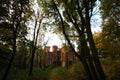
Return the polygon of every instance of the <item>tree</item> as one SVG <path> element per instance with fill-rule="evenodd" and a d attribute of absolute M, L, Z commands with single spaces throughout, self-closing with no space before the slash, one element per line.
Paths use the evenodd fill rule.
<path fill-rule="evenodd" d="M 1 57 L 0 62 L 1 62 L 5 63 L 3 64 L 3 69 L 5 66 L 4 65 L 7 65 L 9 61 L 9 57 L 12 55 L 8 53 L 10 52 L 11 54 L 12 50 L 9 49 L 13 47 L 11 46 L 12 44 L 11 45 L 12 41 L 12 33 L 11 24 L 5 21 L 7 18 L 6 16 L 8 16 L 8 9 L 6 9 L 10 6 L 8 5 L 5 6 L 7 7 L 2 6 L 6 4 L 9 4 L 9 1 L 7 0 L 6 1 L 2 2 L 4 1 L 0 1 L 0 12 L 1 10 L 0 17 L 0 59 Z"/>
<path fill-rule="evenodd" d="M 107 55 L 111 55 L 111 57 L 115 57 L 112 55 L 119 55 L 118 51 L 119 52 L 118 46 L 119 48 L 120 46 L 120 35 L 119 37 L 120 33 L 119 34 L 120 30 L 120 22 L 119 24 L 120 20 L 119 18 L 120 16 L 120 11 L 119 7 L 120 3 L 116 0 L 110 1 L 112 0 L 105 1 L 107 0 L 103 0 L 101 1 L 101 5 L 100 9 L 102 14 L 103 23 L 102 21 L 102 39 L 103 37 L 102 41 L 103 47 L 103 51 L 104 53 L 103 54 Z"/>
<path fill-rule="evenodd" d="M 26 33 L 26 28 L 25 23 L 27 19 L 29 16 L 30 15 L 26 12 L 30 11 L 28 5 L 29 7 L 29 1 L 27 0 L 21 0 L 23 1 L 19 0 L 15 1 L 13 0 L 11 1 L 8 0 L 4 1 L 0 1 L 1 6 L 0 7 L 1 11 L 2 9 L 2 13 L 0 15 L 0 22 L 1 20 L 0 24 L 3 24 L 2 28 L 3 26 L 6 32 L 7 30 L 7 33 L 10 33 L 11 39 L 10 37 L 12 49 L 11 57 L 9 61 L 8 65 L 6 69 L 5 74 L 4 74 L 2 79 L 5 80 L 6 80 L 8 75 L 13 62 L 13 58 L 14 59 L 16 54 L 16 50 L 17 46 L 16 47 L 17 42 L 16 44 L 17 40 L 16 42 L 17 38 L 19 40 L 23 40 L 24 38 L 23 32 L 25 35 Z M 6 23 L 9 25 L 4 24 L 2 23 Z M 7 29 L 8 26 L 8 31 Z M 3 36 L 4 38 L 4 35 Z"/>
<path fill-rule="evenodd" d="M 103 49 L 102 42 L 102 32 L 97 32 L 99 33 L 94 33 L 93 38 L 94 38 L 96 47 L 98 50 L 99 55 L 102 55 L 102 47 Z"/>
<path fill-rule="evenodd" d="M 31 51 L 32 56 L 31 57 L 31 61 L 30 68 L 29 75 L 32 75 L 33 65 L 34 61 L 34 57 L 36 49 L 36 46 L 38 41 L 36 40 L 38 40 L 38 36 L 41 28 L 42 21 L 44 17 L 42 16 L 45 14 L 41 13 L 41 15 L 38 11 L 36 18 L 35 16 L 35 24 L 33 34 L 32 46 Z M 38 24 L 38 28 L 37 26 Z"/>
<path fill-rule="evenodd" d="M 92 79 L 98 80 L 98 77 L 101 80 L 106 80 L 105 75 L 102 69 L 102 67 L 99 60 L 98 55 L 97 49 L 96 49 L 92 34 L 91 29 L 90 21 L 92 14 L 93 9 L 95 5 L 95 1 L 91 1 L 83 0 L 82 1 L 78 0 L 74 1 L 72 0 L 66 1 L 62 0 L 58 0 L 56 1 L 52 0 L 52 2 L 51 1 L 44 1 L 44 3 L 48 5 L 45 6 L 49 7 L 48 10 L 45 9 L 45 11 L 48 11 L 48 12 L 50 16 L 50 12 L 52 16 L 53 15 L 56 20 L 56 24 L 59 24 L 57 23 L 61 22 L 60 27 L 61 25 L 62 31 L 63 33 L 70 46 L 75 54 L 79 59 L 82 63 L 83 65 L 89 80 L 94 80 Z M 76 52 L 72 46 L 70 39 L 69 40 L 68 35 L 66 31 L 65 27 L 68 27 L 64 24 L 67 23 L 72 23 L 73 27 L 75 28 L 78 35 L 79 36 L 78 39 L 80 43 L 80 45 L 79 45 L 81 49 L 80 49 L 81 54 L 80 55 Z M 89 45 L 90 49 L 89 49 L 87 43 L 88 42 L 90 46 Z M 91 49 L 92 55 L 92 56 L 90 55 L 90 51 Z M 52 3 L 51 6 L 49 3 Z M 53 7 L 52 8 L 52 9 L 49 8 Z M 61 8 L 61 12 L 60 10 Z M 88 64 L 87 62 L 88 60 Z M 50 2 L 48 3 L 47 2 L 48 2 Z"/>
<path fill-rule="evenodd" d="M 0 56 L 1 60 L 0 58 L 1 65 L 1 69 L 6 68 L 7 65 L 11 56 L 12 50 L 11 51 L 12 45 L 12 31 L 10 27 L 9 29 L 9 26 L 10 24 L 6 22 L 2 22 L 4 23 L 0 23 Z M 7 26 L 7 27 L 6 28 L 6 26 Z M 3 63 L 3 61 L 4 61 L 4 62 Z"/>

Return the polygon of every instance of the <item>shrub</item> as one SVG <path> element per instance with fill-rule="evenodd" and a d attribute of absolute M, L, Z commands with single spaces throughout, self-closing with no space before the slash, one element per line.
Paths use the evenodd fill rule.
<path fill-rule="evenodd" d="M 61 68 L 63 67 L 56 68 L 52 71 L 50 76 L 50 80 L 87 80 L 85 74 L 85 72 L 80 62 L 78 62 L 72 65 L 72 66 L 67 69 L 68 68 Z"/>
<path fill-rule="evenodd" d="M 70 74 L 69 80 L 86 80 L 85 72 L 81 63 L 79 62 L 76 63 L 69 68 L 69 76 Z"/>
<path fill-rule="evenodd" d="M 110 60 L 108 59 L 107 58 L 103 65 L 103 68 L 107 78 L 107 80 L 120 80 L 120 60 L 119 59 L 117 60 L 111 60 L 111 62 L 107 60 Z M 106 63 L 106 64 L 105 65 L 105 63 Z"/>
<path fill-rule="evenodd" d="M 69 76 L 68 78 L 67 69 L 66 68 L 58 67 L 59 68 L 55 68 L 51 73 L 50 78 L 49 76 L 50 80 L 68 80 Z"/>

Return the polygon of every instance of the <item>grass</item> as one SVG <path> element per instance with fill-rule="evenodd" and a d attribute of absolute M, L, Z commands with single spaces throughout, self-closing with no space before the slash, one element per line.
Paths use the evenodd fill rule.
<path fill-rule="evenodd" d="M 28 76 L 29 68 L 27 69 L 21 69 L 16 72 L 15 72 L 14 68 L 13 70 L 12 68 L 10 72 L 7 80 L 87 80 L 85 73 L 85 72 L 81 63 L 78 62 L 74 64 L 68 68 L 56 67 L 50 66 L 44 69 L 36 68 L 33 69 L 33 74 L 34 75 Z M 105 74 L 106 74 L 107 80 L 120 80 L 120 59 L 116 60 L 113 62 L 111 62 L 109 58 L 107 59 L 103 59 L 101 60 Z M 2 80 L 2 77 L 4 73 L 4 70 L 0 70 L 0 80 Z"/>
<path fill-rule="evenodd" d="M 53 68 L 54 67 L 49 66 L 51 67 L 45 68 L 47 69 L 34 68 L 33 71 L 33 75 L 29 76 L 28 75 L 28 69 L 23 69 L 16 72 L 15 73 L 15 69 L 14 71 L 12 68 L 10 72 L 7 80 L 48 80 L 49 78 L 50 73 Z M 1 80 L 4 72 L 3 69 L 0 73 L 0 80 Z"/>
<path fill-rule="evenodd" d="M 76 71 L 76 69 L 77 69 L 81 68 L 79 67 L 80 65 L 76 66 L 72 66 L 69 68 L 56 67 L 50 66 L 44 69 L 36 68 L 33 69 L 33 75 L 29 76 L 28 75 L 29 69 L 21 69 L 16 72 L 15 72 L 14 68 L 13 70 L 12 68 L 10 72 L 7 80 L 79 80 L 77 79 L 79 75 L 80 76 L 82 74 L 79 74 L 79 70 Z M 1 73 L 0 71 L 0 80 L 2 80 L 2 77 L 4 73 L 3 69 Z M 71 71 L 72 69 L 72 73 Z M 80 70 L 81 72 L 81 69 Z"/>

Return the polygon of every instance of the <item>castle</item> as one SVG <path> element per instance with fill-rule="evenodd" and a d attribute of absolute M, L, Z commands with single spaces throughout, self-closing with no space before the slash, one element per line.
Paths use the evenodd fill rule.
<path fill-rule="evenodd" d="M 48 46 L 45 47 L 44 52 L 44 66 L 48 66 L 52 65 L 55 66 L 59 66 L 66 67 L 72 65 L 76 60 L 76 58 L 72 51 L 69 47 L 64 44 L 62 48 L 61 49 L 56 46 L 57 45 L 52 46 L 52 51 L 50 51 L 50 47 Z"/>

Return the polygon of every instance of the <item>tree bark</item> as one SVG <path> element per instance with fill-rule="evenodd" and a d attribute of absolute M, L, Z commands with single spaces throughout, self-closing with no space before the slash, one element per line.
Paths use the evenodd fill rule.
<path fill-rule="evenodd" d="M 38 18 L 36 18 L 34 31 L 33 40 L 32 49 L 33 47 L 32 52 L 31 61 L 30 68 L 29 75 L 32 75 L 33 68 L 34 60 L 35 53 L 36 49 L 37 41 L 40 28 L 40 27 L 43 17 L 39 20 L 39 25 L 37 30 L 37 34 L 35 36 L 37 25 L 38 20 L 37 22 L 37 20 Z M 39 13 L 38 16 L 39 17 Z"/>
<path fill-rule="evenodd" d="M 29 76 L 32 75 L 33 68 L 34 60 L 35 48 L 33 47 L 32 51 L 31 62 L 30 67 Z"/>
<path fill-rule="evenodd" d="M 95 66 L 94 65 L 92 57 L 90 54 L 89 47 L 88 49 L 87 43 L 85 39 L 85 36 L 84 33 L 82 38 L 83 38 L 81 41 L 81 47 L 84 46 L 84 49 L 83 47 L 85 58 L 88 60 L 85 62 L 88 62 L 88 67 L 89 65 L 90 72 L 92 79 L 93 80 L 98 80 L 98 78 Z"/>
<path fill-rule="evenodd" d="M 10 71 L 12 65 L 16 52 L 16 41 L 17 35 L 17 31 L 13 31 L 13 51 L 12 56 L 10 60 L 6 70 L 4 76 L 3 74 L 2 80 L 7 80 L 8 75 Z"/>
<path fill-rule="evenodd" d="M 82 22 L 82 28 L 81 29 L 82 29 L 81 31 L 79 27 L 74 16 L 73 15 L 71 19 L 70 15 L 66 9 L 66 14 L 67 14 L 70 21 L 72 22 L 76 29 L 79 35 L 78 37 L 82 39 L 80 39 L 81 45 L 81 49 L 82 47 L 81 51 L 82 49 L 81 54 L 84 54 L 80 57 L 83 57 L 87 60 L 83 62 L 88 62 L 88 65 L 87 66 L 89 65 L 89 68 L 90 71 L 86 70 L 89 71 L 86 73 L 92 74 L 91 75 L 93 80 L 98 80 L 97 72 L 96 72 L 93 62 L 92 56 L 90 54 L 89 47 L 88 49 L 87 43 L 85 37 L 85 35 L 84 32 L 85 34 L 84 30 L 85 26 L 84 28 L 84 23 L 85 23 L 83 19 Z M 79 13 L 79 17 L 80 15 L 82 20 L 83 18 L 83 17 L 80 11 Z M 88 67 L 85 67 L 87 68 L 88 68 Z M 78 3 L 78 5 L 79 5 L 79 4 Z M 74 20 L 74 21 L 73 22 L 73 20 Z M 84 50 L 84 51 L 83 52 L 83 50 Z M 84 66 L 85 66 L 85 65 L 84 64 Z M 91 72 L 92 73 L 90 73 L 90 72 Z"/>
<path fill-rule="evenodd" d="M 86 27 L 86 31 L 88 38 L 88 39 L 92 53 L 94 63 L 98 74 L 100 80 L 106 80 L 106 78 L 103 70 L 99 59 L 98 54 L 94 41 L 91 30 L 90 21 L 89 10 L 88 6 L 89 8 L 89 2 L 86 1 L 88 0 L 84 0 L 85 9 L 85 13 Z"/>

